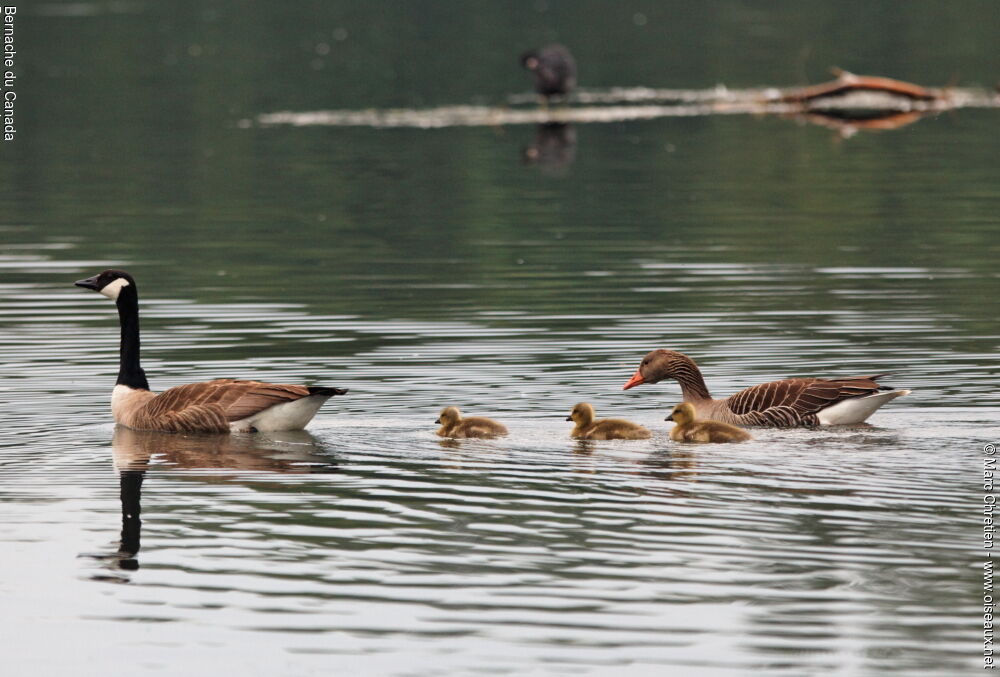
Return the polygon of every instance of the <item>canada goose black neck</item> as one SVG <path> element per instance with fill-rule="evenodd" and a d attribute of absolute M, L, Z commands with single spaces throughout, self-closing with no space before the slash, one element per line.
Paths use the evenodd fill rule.
<path fill-rule="evenodd" d="M 121 289 L 116 300 L 121 328 L 120 353 L 120 367 L 116 385 L 122 385 L 135 389 L 149 390 L 149 385 L 144 372 L 140 365 L 140 350 L 138 297 L 135 285 L 131 283 Z"/>

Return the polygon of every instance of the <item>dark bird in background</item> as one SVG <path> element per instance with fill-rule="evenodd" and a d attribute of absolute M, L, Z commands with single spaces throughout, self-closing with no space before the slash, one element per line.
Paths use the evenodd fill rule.
<path fill-rule="evenodd" d="M 524 53 L 521 58 L 522 65 L 534 75 L 536 91 L 546 99 L 550 99 L 554 96 L 565 96 L 575 88 L 577 74 L 575 60 L 567 48 L 559 44 L 552 44 Z"/>

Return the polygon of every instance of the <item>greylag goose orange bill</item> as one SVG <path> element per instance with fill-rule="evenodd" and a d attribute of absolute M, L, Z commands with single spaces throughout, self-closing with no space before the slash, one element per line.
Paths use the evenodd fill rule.
<path fill-rule="evenodd" d="M 133 429 L 172 432 L 200 432 L 215 433 L 294 430 L 303 428 L 314 416 L 322 404 L 332 396 L 345 394 L 348 390 L 330 387 L 275 384 L 249 380 L 221 379 L 178 386 L 157 394 L 150 391 L 146 375 L 140 365 L 140 342 L 138 296 L 134 278 L 125 271 L 109 269 L 95 276 L 75 282 L 75 286 L 98 292 L 115 302 L 118 310 L 121 332 L 119 373 L 111 398 L 112 413 L 116 423 Z"/>
<path fill-rule="evenodd" d="M 786 427 L 832 425 L 849 425 L 863 422 L 885 403 L 912 391 L 891 389 L 876 382 L 887 374 L 841 378 L 793 378 L 752 386 L 723 399 L 712 399 L 701 373 L 693 360 L 679 352 L 660 349 L 647 354 L 630 380 L 622 387 L 626 390 L 641 384 L 673 379 L 679 383 L 684 401 L 692 404 L 699 418 L 708 418 L 735 425 L 773 427 Z"/>
<path fill-rule="evenodd" d="M 684 442 L 713 443 L 736 443 L 752 439 L 748 433 L 740 428 L 719 421 L 707 420 L 698 420 L 693 404 L 684 402 L 675 406 L 670 415 L 664 420 L 676 423 L 671 431 L 670 436 L 673 441 Z"/>
<path fill-rule="evenodd" d="M 651 437 L 650 431 L 642 426 L 623 419 L 596 419 L 595 410 L 589 403 L 583 402 L 576 404 L 566 420 L 576 423 L 570 434 L 573 438 L 589 440 L 630 440 L 647 439 Z"/>
<path fill-rule="evenodd" d="M 437 435 L 447 438 L 469 438 L 490 439 L 507 435 L 508 431 L 504 425 L 491 419 L 483 417 L 462 417 L 460 410 L 453 406 L 447 406 L 441 412 L 435 423 L 441 426 L 437 431 Z"/>

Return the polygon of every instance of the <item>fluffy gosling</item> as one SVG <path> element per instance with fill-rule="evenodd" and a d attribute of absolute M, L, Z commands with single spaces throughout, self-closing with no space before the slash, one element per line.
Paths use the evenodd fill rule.
<path fill-rule="evenodd" d="M 462 417 L 459 409 L 453 406 L 449 406 L 442 409 L 439 418 L 434 422 L 442 426 L 437 430 L 437 435 L 448 438 L 473 438 L 490 439 L 509 434 L 507 428 L 503 425 L 490 419 L 482 417 Z"/>
<path fill-rule="evenodd" d="M 717 443 L 743 442 L 752 438 L 745 430 L 732 425 L 712 420 L 697 420 L 693 404 L 684 402 L 675 406 L 665 421 L 673 421 L 675 425 L 670 432 L 670 437 L 673 441 L 684 442 Z"/>
<path fill-rule="evenodd" d="M 574 406 L 566 421 L 572 421 L 576 424 L 569 436 L 574 438 L 592 440 L 630 440 L 647 439 L 651 437 L 650 431 L 642 426 L 623 419 L 595 419 L 595 410 L 589 403 L 581 402 Z"/>

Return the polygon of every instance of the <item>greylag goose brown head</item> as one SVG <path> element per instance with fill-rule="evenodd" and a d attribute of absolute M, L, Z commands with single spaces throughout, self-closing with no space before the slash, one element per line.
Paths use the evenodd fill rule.
<path fill-rule="evenodd" d="M 701 373 L 692 359 L 677 351 L 662 349 L 658 349 L 650 352 L 643 358 L 636 372 L 623 387 L 623 391 L 645 383 L 656 383 L 665 379 L 673 379 L 679 381 L 682 385 L 689 384 L 699 389 L 705 389 L 704 396 L 708 396 Z"/>

